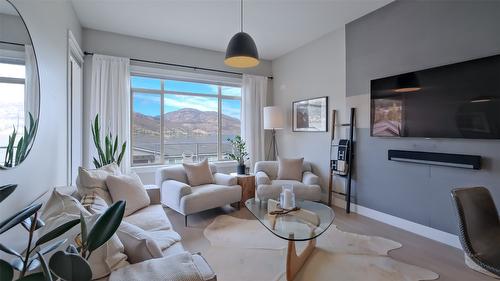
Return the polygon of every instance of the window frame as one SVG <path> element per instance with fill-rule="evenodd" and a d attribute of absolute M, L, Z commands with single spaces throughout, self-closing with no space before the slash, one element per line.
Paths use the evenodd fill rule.
<path fill-rule="evenodd" d="M 222 87 L 242 87 L 242 82 L 241 77 L 236 78 L 234 77 L 210 75 L 197 73 L 145 67 L 131 65 L 129 84 L 130 86 L 130 137 L 131 147 L 130 151 L 131 167 L 163 166 L 171 164 L 165 162 L 165 138 L 164 134 L 165 126 L 163 117 L 160 120 L 160 158 L 159 162 L 153 163 L 133 163 L 133 154 L 134 140 L 133 136 L 134 114 L 133 98 L 135 93 L 160 95 L 160 113 L 162 117 L 165 112 L 165 96 L 169 94 L 174 95 L 200 97 L 217 98 L 217 114 L 218 118 L 217 135 L 217 162 L 226 161 L 231 161 L 224 158 L 222 151 L 223 140 L 222 139 L 222 104 L 223 100 L 237 100 L 242 101 L 242 96 L 222 95 Z M 214 85 L 218 86 L 217 90 L 217 94 L 207 94 L 184 92 L 165 90 L 165 80 L 173 80 Z M 132 77 L 140 77 L 156 79 L 160 79 L 160 90 L 139 88 L 132 88 Z M 240 113 L 240 123 L 241 121 L 241 111 Z"/>

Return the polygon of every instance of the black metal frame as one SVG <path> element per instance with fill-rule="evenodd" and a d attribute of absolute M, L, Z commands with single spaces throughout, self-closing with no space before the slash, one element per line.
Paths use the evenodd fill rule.
<path fill-rule="evenodd" d="M 329 107 L 328 100 L 328 96 L 321 96 L 323 97 L 319 97 L 306 99 L 294 101 L 292 103 L 292 117 L 291 115 L 292 121 L 292 131 L 295 132 L 328 132 L 329 120 L 328 115 Z M 297 103 L 307 101 L 313 100 L 317 100 L 318 99 L 325 99 L 326 103 L 326 107 L 325 111 L 326 119 L 325 130 L 314 131 L 300 130 L 296 130 L 295 127 L 294 114 L 295 116 L 295 109 L 294 105 Z"/>

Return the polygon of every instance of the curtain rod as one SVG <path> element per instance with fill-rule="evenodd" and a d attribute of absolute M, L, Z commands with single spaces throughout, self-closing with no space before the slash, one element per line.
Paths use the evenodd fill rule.
<path fill-rule="evenodd" d="M 130 58 L 131 61 L 134 61 L 147 63 L 164 65 L 178 67 L 185 68 L 189 68 L 195 70 L 199 70 L 229 74 L 238 75 L 243 75 L 243 73 L 239 72 L 228 71 L 216 69 L 200 67 L 195 66 L 178 64 L 172 63 L 155 61 L 147 60 L 142 59 Z M 92 56 L 94 53 L 85 51 L 84 54 Z M 269 79 L 273 79 L 272 75 L 267 77 Z"/>
<path fill-rule="evenodd" d="M 0 43 L 5 44 L 15 45 L 20 46 L 25 46 L 25 44 L 12 42 L 5 41 L 1 41 L 0 39 Z"/>

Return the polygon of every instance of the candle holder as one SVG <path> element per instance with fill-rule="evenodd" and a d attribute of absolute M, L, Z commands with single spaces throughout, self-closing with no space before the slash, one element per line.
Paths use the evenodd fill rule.
<path fill-rule="evenodd" d="M 294 209 L 296 206 L 295 195 L 293 191 L 293 185 L 283 185 L 282 187 L 282 191 L 280 194 L 280 207 L 283 209 Z"/>

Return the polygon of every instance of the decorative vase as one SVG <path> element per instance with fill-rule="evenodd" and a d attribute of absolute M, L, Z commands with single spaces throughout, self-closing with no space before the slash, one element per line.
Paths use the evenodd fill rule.
<path fill-rule="evenodd" d="M 244 175 L 245 173 L 245 168 L 246 168 L 244 164 L 239 164 L 237 167 L 237 174 Z"/>

